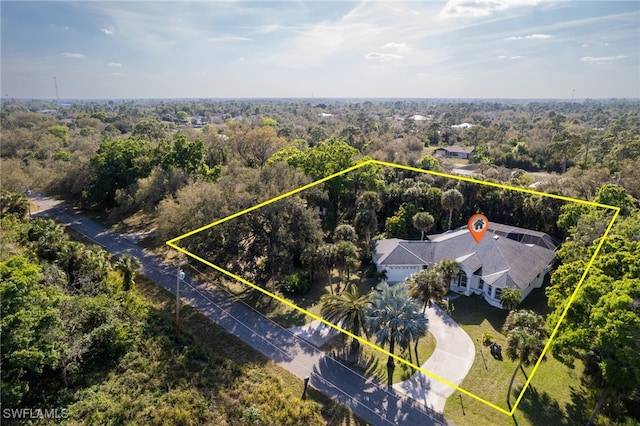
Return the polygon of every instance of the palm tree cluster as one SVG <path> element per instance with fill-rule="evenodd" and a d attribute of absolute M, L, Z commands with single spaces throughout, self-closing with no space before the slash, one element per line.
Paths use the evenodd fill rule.
<path fill-rule="evenodd" d="M 382 282 L 371 295 L 371 302 L 367 309 L 367 314 L 365 322 L 370 333 L 376 337 L 376 343 L 383 347 L 389 345 L 389 354 L 394 354 L 396 345 L 404 349 L 408 349 L 411 341 L 415 342 L 416 349 L 419 338 L 425 335 L 427 331 L 427 319 L 420 311 L 418 302 L 409 297 L 408 288 L 404 282 L 391 286 Z M 387 359 L 388 383 L 391 387 L 395 362 L 391 355 Z M 409 351 L 410 359 L 412 353 Z"/>
<path fill-rule="evenodd" d="M 322 306 L 321 311 L 323 318 L 337 325 L 357 337 L 365 336 L 367 340 L 372 336 L 376 336 L 376 344 L 384 347 L 388 346 L 390 354 L 394 354 L 397 346 L 409 352 L 409 359 L 412 363 L 412 355 L 409 349 L 413 341 L 416 358 L 418 358 L 417 347 L 420 338 L 426 335 L 427 329 L 427 319 L 420 311 L 420 306 L 409 294 L 407 284 L 401 283 L 391 286 L 383 282 L 374 290 L 367 294 L 361 295 L 356 284 L 349 284 L 340 294 L 327 294 L 321 297 Z M 392 356 L 388 357 L 387 364 L 389 385 L 391 385 L 395 364 Z M 351 353 L 355 355 L 360 349 L 360 343 L 357 338 L 352 338 L 351 345 Z"/>
<path fill-rule="evenodd" d="M 35 218 L 29 221 L 30 227 L 26 236 L 27 244 L 39 258 L 51 262 L 59 267 L 66 280 L 68 290 L 75 293 L 80 292 L 93 292 L 96 285 L 100 285 L 113 269 L 120 271 L 123 277 L 123 289 L 128 292 L 134 284 L 135 273 L 141 266 L 139 260 L 132 255 L 126 254 L 114 261 L 108 252 L 97 246 L 87 246 L 75 241 L 71 241 L 65 232 L 63 226 L 49 219 Z"/>

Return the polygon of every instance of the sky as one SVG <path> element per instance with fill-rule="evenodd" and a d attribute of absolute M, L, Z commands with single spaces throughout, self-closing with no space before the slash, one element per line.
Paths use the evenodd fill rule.
<path fill-rule="evenodd" d="M 177 1 L 4 1 L 0 2 L 1 26 L 0 89 L 4 98 L 55 98 L 55 76 L 61 99 L 170 98 L 512 98 L 539 99 L 640 98 L 640 1 L 459 0 L 439 1 L 254 1 L 232 0 L 199 2 Z"/>

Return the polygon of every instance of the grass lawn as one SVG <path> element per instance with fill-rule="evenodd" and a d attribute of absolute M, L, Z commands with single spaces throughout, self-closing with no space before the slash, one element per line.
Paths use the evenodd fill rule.
<path fill-rule="evenodd" d="M 572 371 L 547 353 L 546 358 L 538 369 L 513 418 L 503 414 L 485 404 L 465 395 L 460 398 L 459 393 L 455 392 L 447 401 L 444 413 L 445 417 L 460 425 L 490 424 L 495 425 L 531 425 L 548 424 L 561 425 L 584 424 L 584 420 L 576 413 L 584 392 L 580 384 L 581 366 Z M 475 345 L 476 357 L 471 369 L 459 387 L 509 411 L 506 400 L 509 382 L 517 363 L 506 358 L 506 337 L 500 332 L 507 315 L 507 311 L 492 307 L 478 297 L 466 297 L 462 296 L 453 302 L 455 307 L 453 317 L 470 336 Z M 520 308 L 533 309 L 545 316 L 548 310 L 543 289 L 536 289 Z M 482 344 L 483 332 L 490 333 L 498 344 L 502 345 L 504 358 L 501 362 L 493 358 L 488 348 Z M 513 388 L 511 399 L 513 405 L 527 379 L 522 372 L 518 372 Z M 530 376 L 532 367 L 525 367 L 526 374 Z"/>
<path fill-rule="evenodd" d="M 375 378 L 384 384 L 388 383 L 388 371 L 386 365 L 388 356 L 372 348 L 365 345 L 363 349 L 363 355 L 370 360 L 369 366 L 365 373 L 367 376 Z M 435 339 L 431 333 L 427 332 L 427 335 L 420 339 L 418 345 L 418 359 L 416 362 L 415 354 L 413 350 L 413 344 L 411 344 L 411 361 L 407 351 L 396 352 L 400 357 L 417 365 L 421 365 L 425 363 L 435 350 L 436 345 Z M 396 367 L 393 374 L 392 385 L 408 379 L 412 376 L 414 372 L 411 367 L 398 361 L 395 361 Z"/>

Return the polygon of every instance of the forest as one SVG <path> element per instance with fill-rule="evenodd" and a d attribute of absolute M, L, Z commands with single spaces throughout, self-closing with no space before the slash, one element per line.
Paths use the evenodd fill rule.
<path fill-rule="evenodd" d="M 104 418 L 94 418 L 95 422 L 122 419 L 134 405 L 157 421 L 166 415 L 211 421 L 212 395 L 241 381 L 246 371 L 266 361 L 252 358 L 242 368 L 188 336 L 173 342 L 150 285 L 135 285 L 136 258 L 111 259 L 106 251 L 71 240 L 62 227 L 45 219 L 29 219 L 27 194 L 42 193 L 59 197 L 120 232 L 146 231 L 150 236 L 141 242 L 160 256 L 172 257 L 163 242 L 371 158 L 449 174 L 471 169 L 476 179 L 620 207 L 620 213 L 576 300 L 563 319 L 549 356 L 582 373 L 574 385 L 583 389 L 578 422 L 564 410 L 562 424 L 625 424 L 640 419 L 640 338 L 640 102 L 631 100 L 592 100 L 580 101 L 322 100 L 145 100 L 78 101 L 65 106 L 41 100 L 3 101 L 1 114 L 2 252 L 2 406 L 34 406 L 49 401 L 69 405 L 72 418 L 93 416 L 127 384 L 116 376 L 124 371 L 152 372 L 135 369 L 145 356 L 162 370 L 161 348 L 171 348 L 184 362 L 171 381 L 199 366 L 229 379 L 181 387 L 172 413 L 153 412 L 151 396 L 131 395 Z M 319 304 L 338 305 L 342 296 L 358 299 L 356 284 L 382 279 L 371 263 L 371 240 L 387 238 L 419 239 L 463 226 L 470 215 L 481 212 L 496 222 L 546 232 L 562 243 L 547 291 L 546 337 L 563 315 L 565 304 L 599 244 L 611 215 L 604 211 L 543 196 L 400 169 L 368 165 L 182 240 L 186 249 L 264 288 L 295 300 L 327 290 Z M 440 265 L 432 274 L 413 279 L 403 297 L 439 301 L 452 265 Z M 338 409 L 319 397 L 317 401 L 295 400 L 301 415 L 289 424 L 330 424 Z M 266 402 L 248 403 L 238 395 L 223 419 L 230 424 L 250 424 L 252 414 L 271 425 Z M 206 278 L 269 315 L 270 302 L 260 293 L 230 282 L 221 274 L 209 271 Z M 353 325 L 353 335 L 375 337 L 393 353 L 394 340 L 383 335 L 375 302 L 368 299 L 367 317 Z M 438 157 L 434 151 L 447 145 L 473 148 L 469 159 Z M 329 306 L 321 314 L 339 320 L 341 312 Z M 284 386 L 269 376 L 261 386 Z M 358 422 L 341 412 L 340 422 Z M 106 376 L 112 389 L 99 384 Z"/>

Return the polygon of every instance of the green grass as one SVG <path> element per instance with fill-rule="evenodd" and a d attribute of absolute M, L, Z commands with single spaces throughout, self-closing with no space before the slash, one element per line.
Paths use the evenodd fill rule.
<path fill-rule="evenodd" d="M 368 362 L 368 367 L 364 372 L 367 376 L 375 378 L 384 384 L 388 384 L 388 371 L 386 365 L 388 359 L 387 355 L 368 346 L 363 345 L 363 356 Z M 426 362 L 435 350 L 436 346 L 435 338 L 428 331 L 427 335 L 420 339 L 418 345 L 418 360 L 416 360 L 413 348 L 413 344 L 411 345 L 412 359 L 410 360 L 408 352 L 404 351 L 396 351 L 396 355 L 415 364 L 420 366 Z M 395 361 L 396 367 L 393 374 L 392 385 L 408 379 L 412 376 L 414 372 L 412 368 L 401 362 Z"/>
<path fill-rule="evenodd" d="M 584 424 L 584 420 L 577 414 L 576 406 L 579 405 L 584 391 L 580 385 L 581 367 L 572 370 L 559 362 L 549 352 L 538 369 L 513 418 L 506 415 L 468 396 L 455 392 L 447 401 L 444 413 L 445 417 L 460 425 L 490 424 L 495 425 L 563 425 Z M 509 411 L 506 400 L 509 382 L 517 363 L 506 358 L 506 337 L 502 335 L 501 330 L 507 315 L 507 311 L 492 307 L 478 297 L 459 297 L 453 302 L 455 306 L 453 317 L 470 336 L 475 345 L 476 357 L 471 369 L 459 387 Z M 533 309 L 545 316 L 548 310 L 543 290 L 537 288 L 527 299 L 521 308 Z M 484 332 L 490 333 L 498 344 L 502 345 L 504 358 L 501 362 L 493 358 L 488 348 L 482 344 L 482 336 Z M 514 384 L 511 400 L 513 406 L 527 378 L 519 371 Z M 530 375 L 533 367 L 525 368 L 526 375 Z"/>

